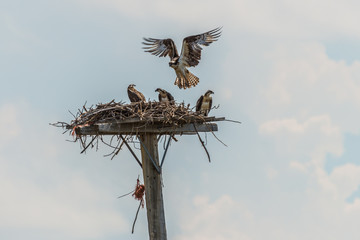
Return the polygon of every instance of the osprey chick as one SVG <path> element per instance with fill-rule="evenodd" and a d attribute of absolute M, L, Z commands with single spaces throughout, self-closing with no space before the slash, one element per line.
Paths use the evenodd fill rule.
<path fill-rule="evenodd" d="M 143 94 L 135 89 L 134 86 L 137 86 L 134 84 L 130 84 L 127 89 L 128 96 L 131 102 L 137 102 L 144 101 L 145 103 L 145 98 Z"/>
<path fill-rule="evenodd" d="M 174 84 L 180 88 L 190 88 L 197 85 L 199 81 L 199 78 L 192 74 L 186 67 L 193 67 L 197 66 L 201 58 L 201 54 L 202 46 L 209 46 L 212 42 L 217 41 L 221 34 L 220 27 L 201 34 L 186 37 L 183 40 L 182 48 L 180 56 L 178 53 L 176 46 L 172 39 L 164 39 L 144 38 L 145 51 L 157 56 L 162 57 L 170 56 L 169 66 L 174 69 L 177 77 Z"/>
<path fill-rule="evenodd" d="M 211 110 L 212 104 L 212 99 L 211 94 L 214 94 L 214 92 L 210 90 L 209 89 L 206 93 L 199 98 L 196 104 L 196 111 L 204 114 L 204 116 L 208 116 L 209 111 Z"/>
<path fill-rule="evenodd" d="M 159 93 L 158 97 L 159 101 L 160 102 L 169 102 L 174 101 L 174 98 L 170 93 L 163 89 L 159 88 L 158 88 L 154 91 Z"/>

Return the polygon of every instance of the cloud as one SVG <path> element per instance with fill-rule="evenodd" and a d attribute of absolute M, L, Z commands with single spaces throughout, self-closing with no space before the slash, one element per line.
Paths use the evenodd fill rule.
<path fill-rule="evenodd" d="M 37 114 L 35 109 L 31 108 L 28 104 L 4 104 L 0 106 L 0 113 L 1 117 L 0 123 L 3 139 L 7 141 L 5 149 L 2 142 L 0 150 L 0 187 L 2 194 L 0 201 L 0 228 L 5 235 L 5 230 L 15 229 L 16 236 L 23 238 L 30 232 L 39 232 L 38 239 L 48 239 L 50 233 L 52 239 L 87 239 L 122 233 L 129 231 L 129 225 L 122 215 L 114 211 L 115 199 L 111 199 L 114 193 L 109 193 L 106 189 L 94 184 L 84 172 L 71 168 L 60 156 L 62 145 L 57 145 L 48 130 L 48 124 L 44 126 L 42 120 Z"/>
<path fill-rule="evenodd" d="M 351 0 L 345 1 L 303 1 L 289 4 L 288 2 L 280 1 L 274 1 L 270 3 L 267 1 L 258 1 L 242 0 L 240 1 L 230 0 L 222 2 L 216 1 L 195 1 L 186 0 L 179 4 L 175 1 L 157 0 L 151 2 L 145 1 L 133 1 L 127 0 L 117 1 L 111 0 L 101 1 L 97 0 L 87 1 L 79 0 L 79 2 L 86 6 L 90 4 L 95 7 L 109 8 L 114 9 L 127 17 L 139 20 L 145 20 L 151 17 L 155 20 L 166 19 L 166 21 L 194 27 L 216 25 L 220 24 L 232 29 L 278 38 L 289 38 L 308 39 L 312 37 L 320 39 L 338 34 L 345 34 L 359 38 L 357 22 L 360 20 L 357 13 L 359 10 L 358 4 L 353 4 Z M 183 29 L 187 29 L 184 25 Z"/>
<path fill-rule="evenodd" d="M 357 167 L 353 165 L 347 165 L 336 167 L 329 176 L 324 169 L 325 160 L 329 153 L 339 157 L 344 153 L 344 135 L 348 133 L 357 134 L 360 128 L 357 122 L 358 116 L 352 109 L 359 109 L 360 103 L 359 93 L 360 89 L 360 84 L 357 78 L 360 68 L 359 61 L 347 66 L 344 61 L 336 61 L 329 59 L 323 46 L 317 43 L 311 43 L 292 44 L 280 46 L 267 56 L 271 59 L 273 68 L 266 85 L 258 94 L 259 100 L 256 107 L 265 106 L 265 112 L 254 111 L 249 114 L 256 114 L 255 118 L 259 121 L 259 133 L 276 141 L 275 145 L 280 155 L 290 157 L 289 167 L 300 171 L 308 176 L 310 180 L 317 184 L 322 192 L 331 192 L 331 197 L 341 199 L 343 209 L 347 197 L 354 191 L 360 183 L 360 179 L 356 178 Z M 257 109 L 253 105 L 251 109 Z"/>
<path fill-rule="evenodd" d="M 174 239 L 179 240 L 187 239 L 190 240 L 201 240 L 210 239 L 219 240 L 252 239 L 245 233 L 247 232 L 246 228 L 253 219 L 252 213 L 242 204 L 233 200 L 229 195 L 223 195 L 214 202 L 210 202 L 208 197 L 204 196 L 196 196 L 193 200 L 193 205 L 194 209 L 187 209 L 186 214 L 183 215 L 183 219 L 181 222 L 181 226 L 185 233 L 175 237 Z M 193 216 L 190 219 L 189 216 Z M 221 227 L 218 227 L 220 223 Z"/>
<path fill-rule="evenodd" d="M 0 106 L 0 131 L 2 136 L 0 139 L 0 148 L 3 147 L 6 142 L 11 140 L 19 136 L 21 132 L 21 128 L 18 122 L 18 110 L 14 105 L 10 104 L 4 104 Z"/>
<path fill-rule="evenodd" d="M 326 154 L 330 153 L 338 156 L 343 153 L 343 138 L 339 127 L 332 123 L 330 117 L 326 115 L 316 116 L 311 117 L 302 123 L 299 123 L 297 119 L 291 118 L 289 119 L 273 120 L 265 122 L 258 127 L 261 134 L 273 136 L 276 139 L 279 152 L 293 155 L 294 158 L 297 155 L 305 155 L 309 158 L 322 159 L 321 164 L 324 161 Z"/>
<path fill-rule="evenodd" d="M 34 182 L 34 180 L 15 175 L 13 171 L 5 172 L 1 170 L 0 185 L 3 196 L 0 201 L 0 229 L 29 229 L 41 231 L 51 230 L 58 235 L 57 239 L 64 237 L 68 239 L 81 239 L 86 238 L 101 237 L 108 234 L 118 234 L 129 229 L 129 227 L 123 217 L 118 214 L 108 207 L 111 203 L 103 200 L 98 196 L 106 194 L 91 186 L 85 179 L 79 177 L 70 179 L 61 182 L 57 182 L 49 189 L 42 186 L 44 184 Z M 37 176 L 45 180 L 49 177 L 41 176 Z M 5 159 L 0 159 L 2 163 Z"/>
<path fill-rule="evenodd" d="M 340 198 L 340 199 L 344 200 L 357 190 L 360 184 L 360 166 L 359 166 L 352 164 L 345 164 L 334 169 L 331 173 L 329 177 L 331 181 L 332 182 L 336 185 L 336 189 L 338 190 L 337 194 Z"/>
<path fill-rule="evenodd" d="M 290 229 L 284 234 L 290 239 L 292 226 L 298 226 L 310 234 L 301 234 L 298 230 L 293 229 L 298 235 L 295 239 L 338 239 L 347 236 L 352 240 L 359 236 L 353 224 L 360 215 L 358 197 L 351 204 L 346 200 L 356 192 L 360 184 L 359 174 L 359 166 L 348 163 L 335 167 L 329 174 L 325 169 L 326 158 L 330 154 L 341 157 L 345 151 L 344 140 L 345 134 L 358 134 L 360 130 L 358 122 L 359 114 L 353 109 L 359 109 L 360 101 L 359 97 L 360 85 L 358 79 L 360 68 L 360 63 L 356 61 L 349 65 L 342 61 L 334 61 L 327 56 L 325 47 L 317 42 L 284 42 L 263 56 L 271 62 L 270 66 L 262 76 L 260 88 L 255 88 L 248 96 L 255 96 L 241 106 L 258 124 L 259 134 L 265 137 L 276 149 L 277 164 L 272 167 L 277 173 L 276 180 L 280 188 L 287 182 L 295 189 L 299 188 L 296 178 L 290 174 L 301 174 L 305 182 L 304 193 L 295 201 L 301 210 L 293 219 L 293 225 L 277 220 L 279 224 Z M 311 226 L 321 221 L 320 230 Z M 261 222 L 262 217 L 254 213 L 254 218 Z M 326 234 L 323 230 L 331 228 Z M 285 211 L 285 207 L 278 210 Z M 278 192 L 273 194 L 282 195 Z"/>

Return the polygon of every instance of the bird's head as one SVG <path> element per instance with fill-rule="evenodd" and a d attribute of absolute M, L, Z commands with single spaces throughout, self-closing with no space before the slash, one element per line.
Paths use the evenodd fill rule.
<path fill-rule="evenodd" d="M 131 84 L 128 86 L 128 90 L 129 88 L 133 88 L 137 85 L 133 84 Z"/>
<path fill-rule="evenodd" d="M 214 94 L 214 92 L 210 90 L 209 90 L 204 94 L 207 96 L 212 95 L 210 94 Z"/>
<path fill-rule="evenodd" d="M 157 92 L 161 93 L 165 91 L 164 90 L 160 88 L 158 88 L 154 91 Z"/>

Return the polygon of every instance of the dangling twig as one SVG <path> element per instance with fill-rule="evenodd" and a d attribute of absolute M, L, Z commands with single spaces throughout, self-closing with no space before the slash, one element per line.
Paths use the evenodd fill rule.
<path fill-rule="evenodd" d="M 200 136 L 196 128 L 195 124 L 193 124 L 195 130 L 200 142 L 201 142 L 202 145 L 208 157 L 209 162 L 211 162 L 210 155 L 208 151 L 207 150 L 206 145 L 205 147 L 204 142 Z"/>
<path fill-rule="evenodd" d="M 81 152 L 81 154 L 85 152 L 86 150 L 93 142 L 93 141 L 98 137 L 94 136 L 88 145 L 85 147 L 84 148 Z"/>
<path fill-rule="evenodd" d="M 118 148 L 118 149 L 114 154 L 111 159 L 112 160 L 120 151 L 124 143 L 124 141 L 122 141 L 119 147 Z M 119 142 L 120 142 L 120 141 L 119 140 Z"/>
<path fill-rule="evenodd" d="M 144 200 L 140 201 L 139 206 L 136 213 L 134 221 L 132 227 L 132 235 L 134 232 L 135 224 L 137 220 L 138 215 L 140 208 L 141 207 L 143 203 L 142 204 L 143 201 Z"/>
<path fill-rule="evenodd" d="M 225 143 L 221 141 L 211 129 L 210 127 L 209 129 L 210 131 L 215 138 L 221 143 L 225 146 L 228 147 Z M 207 123 L 206 122 L 206 124 L 207 124 Z"/>
<path fill-rule="evenodd" d="M 132 191 L 126 194 L 120 196 L 117 198 L 121 198 L 131 194 L 135 192 L 135 190 Z"/>

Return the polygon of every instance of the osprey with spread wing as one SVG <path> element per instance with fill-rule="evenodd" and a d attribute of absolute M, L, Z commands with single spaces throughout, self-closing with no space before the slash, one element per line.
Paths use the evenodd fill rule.
<path fill-rule="evenodd" d="M 179 56 L 176 46 L 172 39 L 164 39 L 144 38 L 143 44 L 147 45 L 144 47 L 145 51 L 157 56 L 162 57 L 170 56 L 169 66 L 174 69 L 177 77 L 174 84 L 180 88 L 189 88 L 198 84 L 199 78 L 192 74 L 186 67 L 193 67 L 197 66 L 201 58 L 201 54 L 202 46 L 209 46 L 212 42 L 217 41 L 221 34 L 221 28 L 217 28 L 210 31 L 206 32 L 202 34 L 195 35 L 184 38 L 181 53 Z"/>

